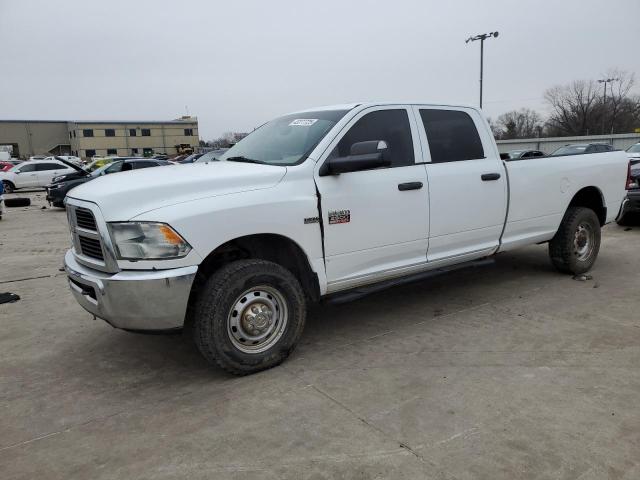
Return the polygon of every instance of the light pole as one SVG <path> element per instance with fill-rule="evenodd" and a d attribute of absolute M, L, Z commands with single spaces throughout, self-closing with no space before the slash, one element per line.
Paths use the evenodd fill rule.
<path fill-rule="evenodd" d="M 611 83 L 614 81 L 618 81 L 621 79 L 617 78 L 606 78 L 604 79 L 600 79 L 599 78 L 598 83 L 603 83 L 604 85 L 603 103 L 602 122 L 602 132 L 603 136 L 606 132 L 605 131 L 605 121 L 606 107 L 607 87 L 607 83 Z"/>
<path fill-rule="evenodd" d="M 481 109 L 482 107 L 483 83 L 483 47 L 484 41 L 488 38 L 493 37 L 497 38 L 500 32 L 492 32 L 478 35 L 470 37 L 464 41 L 467 43 L 475 41 L 480 40 L 481 44 L 480 53 L 480 101 L 479 103 Z"/>

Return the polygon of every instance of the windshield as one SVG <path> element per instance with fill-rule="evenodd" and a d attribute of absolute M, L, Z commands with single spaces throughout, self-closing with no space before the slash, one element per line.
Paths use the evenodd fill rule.
<path fill-rule="evenodd" d="M 550 156 L 571 155 L 584 153 L 588 145 L 567 145 L 569 146 L 562 147 L 553 152 Z"/>
<path fill-rule="evenodd" d="M 117 162 L 110 162 L 101 166 L 97 166 L 92 172 L 90 176 L 95 177 L 108 173 L 114 173 L 121 170 L 122 161 Z"/>
<path fill-rule="evenodd" d="M 112 159 L 107 159 L 103 158 L 101 159 L 93 160 L 92 162 L 87 165 L 84 169 L 89 172 L 92 172 L 104 166 L 114 160 Z"/>
<path fill-rule="evenodd" d="M 218 160 L 237 161 L 245 161 L 275 165 L 294 165 L 303 161 L 332 127 L 346 114 L 348 110 L 337 110 L 333 111 L 320 111 L 299 113 L 280 117 L 265 124 L 240 141 L 221 156 Z M 202 161 L 203 156 L 198 160 Z"/>
<path fill-rule="evenodd" d="M 524 154 L 524 150 L 516 150 L 514 151 L 508 152 L 509 158 L 513 159 L 518 158 L 520 157 L 523 152 Z"/>
<path fill-rule="evenodd" d="M 640 143 L 636 143 L 638 144 L 633 145 L 626 150 L 627 152 L 632 153 L 640 153 Z"/>

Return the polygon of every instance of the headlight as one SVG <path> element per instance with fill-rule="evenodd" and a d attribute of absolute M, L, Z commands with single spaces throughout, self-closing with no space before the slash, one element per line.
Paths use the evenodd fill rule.
<path fill-rule="evenodd" d="M 120 223 L 110 223 L 109 226 L 118 259 L 139 260 L 180 258 L 185 256 L 191 251 L 191 246 L 174 230 L 168 224 L 151 222 L 124 222 Z"/>
<path fill-rule="evenodd" d="M 52 183 L 56 183 L 64 179 L 64 176 L 57 176 L 52 179 Z"/>

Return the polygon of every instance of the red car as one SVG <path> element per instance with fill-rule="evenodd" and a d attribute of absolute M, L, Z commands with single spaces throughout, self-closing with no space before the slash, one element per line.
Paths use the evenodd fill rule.
<path fill-rule="evenodd" d="M 0 172 L 4 172 L 7 171 L 15 166 L 13 163 L 4 161 L 0 161 Z"/>

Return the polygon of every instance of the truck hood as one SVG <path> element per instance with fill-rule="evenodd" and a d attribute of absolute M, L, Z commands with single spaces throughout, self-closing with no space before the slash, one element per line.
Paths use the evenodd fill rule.
<path fill-rule="evenodd" d="M 110 174 L 78 186 L 68 193 L 68 197 L 95 203 L 100 207 L 106 221 L 124 221 L 146 212 L 167 206 L 199 199 L 273 187 L 286 175 L 286 167 L 222 161 L 167 166 Z"/>

